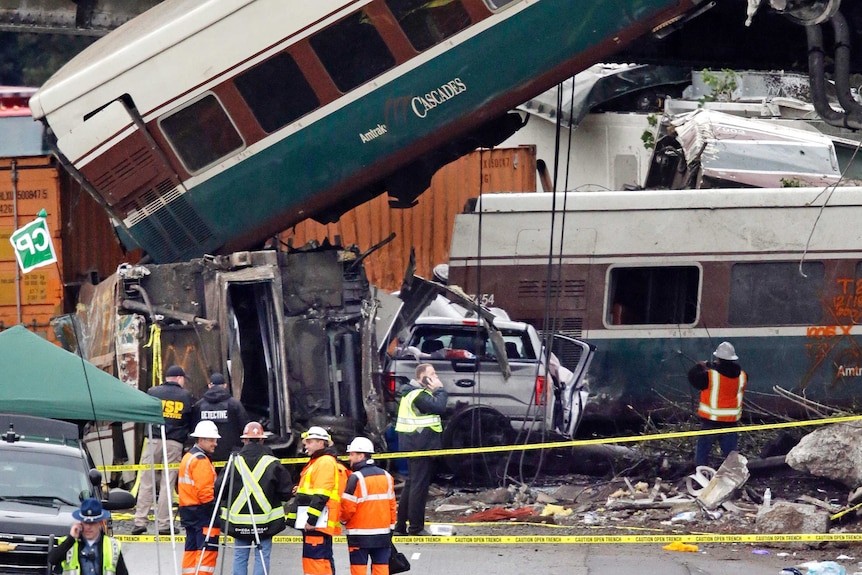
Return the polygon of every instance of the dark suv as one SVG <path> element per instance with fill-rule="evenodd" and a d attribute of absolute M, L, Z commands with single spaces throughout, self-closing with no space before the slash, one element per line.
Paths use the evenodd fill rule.
<path fill-rule="evenodd" d="M 95 468 L 79 437 L 78 427 L 72 423 L 30 416 L 0 414 L 0 573 L 46 573 L 50 536 L 60 537 L 67 535 L 74 520 L 72 514 L 84 498 L 95 497 L 100 499 L 106 509 L 126 509 L 134 506 L 134 497 L 125 490 L 112 490 L 106 497 L 101 484 L 101 474 Z"/>

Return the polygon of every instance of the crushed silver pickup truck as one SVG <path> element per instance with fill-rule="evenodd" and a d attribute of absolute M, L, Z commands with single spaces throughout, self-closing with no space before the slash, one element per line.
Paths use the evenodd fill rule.
<path fill-rule="evenodd" d="M 473 312 L 472 317 L 418 317 L 387 363 L 385 375 L 390 390 L 412 378 L 419 363 L 433 364 L 449 396 L 443 436 L 444 447 L 475 445 L 478 425 L 482 427 L 483 444 L 490 445 L 489 438 L 496 434 L 499 444 L 507 444 L 514 440 L 518 429 L 551 431 L 569 437 L 576 431 L 587 395 L 585 376 L 595 347 L 585 342 L 564 336 L 554 335 L 551 353 L 546 353 L 541 337 L 530 324 L 512 321 L 488 313 L 480 319 Z"/>

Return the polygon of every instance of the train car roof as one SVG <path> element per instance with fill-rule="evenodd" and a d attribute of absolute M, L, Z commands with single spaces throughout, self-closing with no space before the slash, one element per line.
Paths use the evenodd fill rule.
<path fill-rule="evenodd" d="M 689 209 L 712 209 L 750 207 L 797 207 L 818 206 L 826 202 L 828 206 L 847 205 L 862 205 L 862 187 L 851 186 L 834 188 L 830 187 L 809 188 L 788 187 L 784 188 L 756 188 L 660 190 L 571 192 L 548 193 L 544 192 L 483 194 L 476 203 L 475 213 L 550 212 L 554 210 L 570 212 L 583 211 L 627 211 Z"/>
<path fill-rule="evenodd" d="M 285 3 L 280 0 L 166 0 L 116 29 L 81 52 L 48 80 L 31 99 L 30 104 L 34 117 L 41 119 L 80 99 L 80 104 L 64 111 L 56 126 L 63 131 L 82 121 L 84 115 L 134 90 L 130 95 L 143 114 L 183 93 L 215 78 L 225 71 L 301 31 L 342 9 L 351 10 L 364 3 L 341 0 L 321 0 Z M 171 49 L 197 36 L 196 41 L 181 52 L 167 54 Z M 140 66 L 139 76 L 126 83 L 117 79 Z"/>

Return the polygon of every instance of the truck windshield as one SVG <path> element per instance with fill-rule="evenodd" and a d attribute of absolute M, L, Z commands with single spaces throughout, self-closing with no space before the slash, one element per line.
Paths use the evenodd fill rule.
<path fill-rule="evenodd" d="M 50 501 L 57 500 L 77 506 L 83 497 L 90 497 L 90 487 L 87 471 L 82 465 L 82 460 L 78 458 L 36 451 L 15 449 L 0 451 L 0 498 L 8 499 L 23 498 L 32 499 L 45 498 Z"/>

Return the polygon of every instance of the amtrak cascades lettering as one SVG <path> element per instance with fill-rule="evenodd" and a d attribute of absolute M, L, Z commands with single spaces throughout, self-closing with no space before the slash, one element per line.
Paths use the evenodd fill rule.
<path fill-rule="evenodd" d="M 846 366 L 841 365 L 838 369 L 837 374 L 838 377 L 857 377 L 862 376 L 862 367 L 856 366 Z"/>
<path fill-rule="evenodd" d="M 429 111 L 444 103 L 467 90 L 466 84 L 459 78 L 455 78 L 447 83 L 427 93 L 423 96 L 417 96 L 412 99 L 411 104 L 413 111 L 420 118 L 425 118 Z"/>
<path fill-rule="evenodd" d="M 377 127 L 360 134 L 360 138 L 362 143 L 366 143 L 379 137 L 388 132 L 387 128 L 385 124 L 378 124 Z"/>

